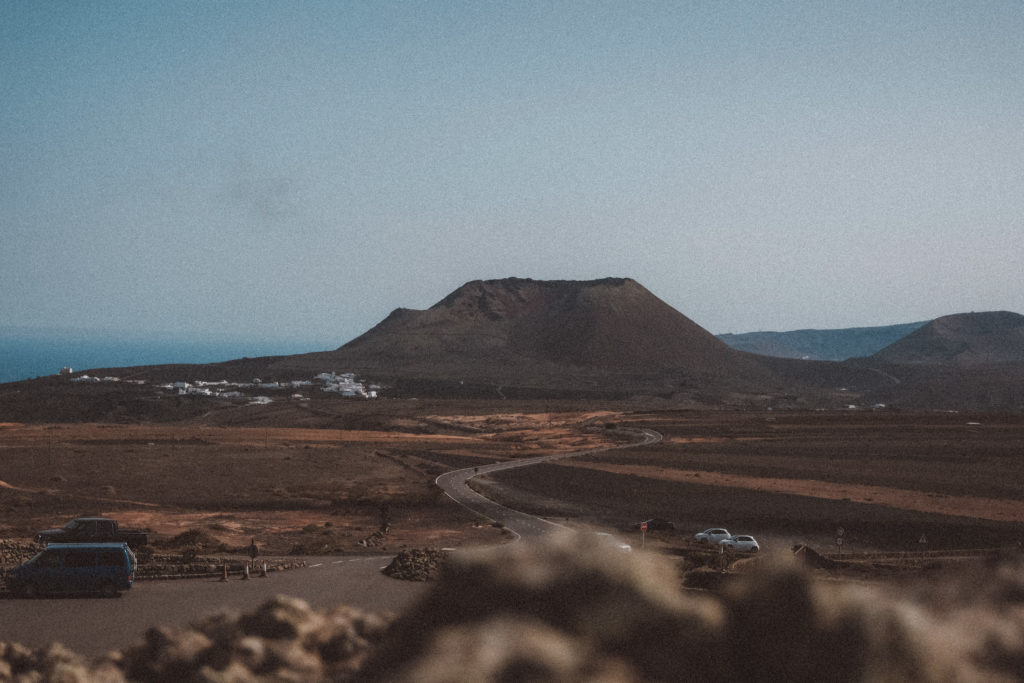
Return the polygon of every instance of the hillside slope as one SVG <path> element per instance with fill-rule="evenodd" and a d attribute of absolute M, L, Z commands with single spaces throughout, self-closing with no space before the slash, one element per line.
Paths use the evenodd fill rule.
<path fill-rule="evenodd" d="M 660 392 L 682 383 L 705 382 L 710 390 L 772 381 L 772 373 L 751 357 L 732 349 L 633 280 L 619 277 L 588 281 L 544 281 L 512 278 L 469 282 L 427 310 L 397 309 L 374 328 L 335 351 L 287 357 L 272 365 L 271 370 L 342 368 L 386 378 L 414 378 L 536 387 L 590 387 L 596 390 L 635 389 L 653 381 Z"/>
<path fill-rule="evenodd" d="M 850 358 L 870 356 L 926 324 L 923 320 L 918 322 L 884 326 L 832 329 L 807 329 L 779 332 L 757 332 L 717 335 L 720 339 L 735 349 L 765 356 L 811 360 L 842 361 Z"/>
<path fill-rule="evenodd" d="M 965 313 L 938 318 L 873 355 L 872 360 L 896 364 L 922 364 L 968 366 L 1024 362 L 1024 315 L 1005 311 Z"/>
<path fill-rule="evenodd" d="M 838 391 L 834 396 L 846 403 L 863 406 L 880 405 L 896 408 L 918 408 L 951 410 L 974 409 L 992 411 L 1016 411 L 1024 409 L 1024 316 L 1007 312 L 987 312 L 950 315 L 934 320 L 871 356 L 834 362 L 763 357 L 761 362 L 792 384 L 821 391 Z"/>

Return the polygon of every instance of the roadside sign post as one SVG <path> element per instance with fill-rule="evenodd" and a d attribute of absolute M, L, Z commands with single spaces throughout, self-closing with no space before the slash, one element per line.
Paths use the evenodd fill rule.
<path fill-rule="evenodd" d="M 647 521 L 643 521 L 640 526 L 642 537 L 641 545 L 642 549 L 645 547 L 645 540 L 647 528 Z"/>

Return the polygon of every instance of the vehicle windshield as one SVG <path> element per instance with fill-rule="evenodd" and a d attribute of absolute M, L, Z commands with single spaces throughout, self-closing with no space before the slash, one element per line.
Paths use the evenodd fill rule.
<path fill-rule="evenodd" d="M 31 559 L 27 564 L 31 564 L 38 568 L 52 568 L 60 566 L 60 555 L 56 552 L 46 551 L 44 550 Z"/>
<path fill-rule="evenodd" d="M 77 520 L 72 520 L 66 524 L 63 528 L 66 530 L 74 530 L 80 526 L 80 522 Z"/>

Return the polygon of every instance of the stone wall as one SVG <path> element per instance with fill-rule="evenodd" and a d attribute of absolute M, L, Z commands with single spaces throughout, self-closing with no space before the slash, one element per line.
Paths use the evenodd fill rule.
<path fill-rule="evenodd" d="M 0 572 L 4 572 L 18 565 L 32 557 L 41 550 L 43 546 L 32 542 L 27 542 L 8 539 L 0 539 Z"/>
<path fill-rule="evenodd" d="M 172 553 L 155 553 L 149 548 L 146 552 L 139 552 L 139 562 L 136 574 L 136 580 L 190 578 L 222 576 L 226 570 L 229 576 L 241 576 L 248 559 L 236 557 L 198 556 L 194 552 Z M 31 558 L 45 547 L 39 544 L 8 539 L 0 539 L 0 587 L 6 589 L 5 578 L 8 571 Z M 278 571 L 305 566 L 306 561 L 296 558 L 268 558 L 258 558 L 251 571 L 255 574 L 261 573 L 265 564 L 268 572 Z"/>

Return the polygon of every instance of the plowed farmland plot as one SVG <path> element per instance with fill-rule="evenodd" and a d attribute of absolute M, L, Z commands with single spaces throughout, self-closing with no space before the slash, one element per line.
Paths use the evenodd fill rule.
<path fill-rule="evenodd" d="M 586 517 L 626 529 L 630 523 L 655 516 L 671 519 L 686 537 L 713 525 L 775 541 L 775 545 L 805 542 L 833 551 L 840 527 L 845 550 L 911 550 L 1017 546 L 1024 537 L 1024 419 L 1020 416 L 867 412 L 853 413 L 678 413 L 636 414 L 623 418 L 620 424 L 653 428 L 665 436 L 663 443 L 499 474 L 487 490 L 551 516 Z"/>

